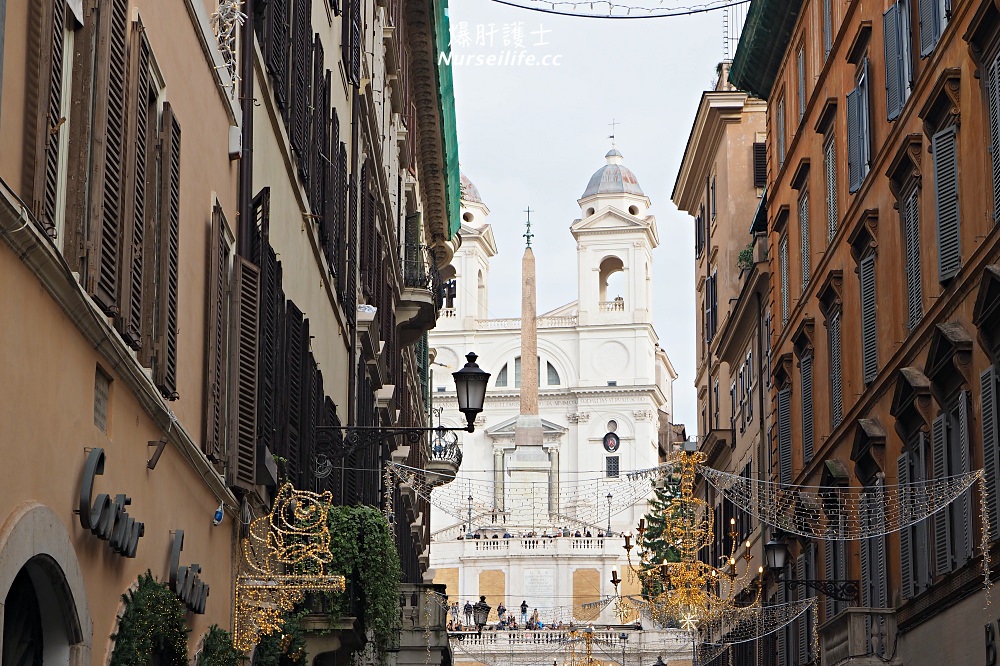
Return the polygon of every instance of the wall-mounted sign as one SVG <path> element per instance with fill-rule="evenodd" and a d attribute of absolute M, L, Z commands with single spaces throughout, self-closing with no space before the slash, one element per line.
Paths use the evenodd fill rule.
<path fill-rule="evenodd" d="M 186 566 L 179 566 L 180 554 L 183 548 L 184 534 L 183 530 L 175 530 L 171 552 L 169 575 L 169 587 L 180 599 L 190 611 L 200 614 L 204 613 L 210 586 L 200 579 L 201 566 L 196 563 Z"/>
<path fill-rule="evenodd" d="M 113 500 L 109 494 L 102 493 L 93 498 L 95 476 L 103 475 L 105 456 L 103 448 L 93 448 L 88 455 L 82 479 L 78 514 L 82 528 L 89 530 L 99 538 L 107 541 L 112 550 L 125 557 L 135 558 L 138 540 L 144 535 L 144 523 L 136 521 L 130 516 L 125 508 L 131 504 L 131 498 L 124 494 L 116 494 Z"/>
<path fill-rule="evenodd" d="M 607 432 L 603 439 L 603 445 L 606 451 L 612 453 L 617 451 L 620 445 L 620 437 L 614 432 Z"/>

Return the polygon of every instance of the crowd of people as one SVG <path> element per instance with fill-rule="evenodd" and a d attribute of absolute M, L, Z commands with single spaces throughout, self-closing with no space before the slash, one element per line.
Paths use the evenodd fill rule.
<path fill-rule="evenodd" d="M 498 532 L 494 532 L 491 537 L 488 531 L 484 533 L 478 529 L 472 536 L 468 536 L 464 526 L 461 532 L 457 537 L 459 541 L 467 538 L 476 539 L 496 539 L 527 538 L 557 538 L 562 537 L 593 538 L 593 535 L 589 529 L 583 531 L 579 530 L 571 531 L 569 528 L 557 529 L 551 532 L 544 530 L 540 533 L 533 531 L 522 533 L 517 532 L 513 533 L 505 530 L 502 535 Z M 597 538 L 604 538 L 605 534 L 603 530 L 599 530 L 597 534 Z M 608 536 L 612 536 L 609 532 Z"/>
<path fill-rule="evenodd" d="M 483 629 L 504 630 L 541 630 L 545 629 L 554 630 L 568 629 L 572 626 L 561 621 L 546 623 L 542 622 L 537 608 L 528 613 L 529 607 L 525 599 L 519 606 L 520 614 L 520 619 L 512 612 L 507 609 L 502 602 L 496 608 L 497 621 L 487 624 Z M 462 608 L 457 601 L 449 607 L 450 616 L 447 626 L 447 632 L 477 631 L 473 616 L 473 604 L 467 600 Z"/>

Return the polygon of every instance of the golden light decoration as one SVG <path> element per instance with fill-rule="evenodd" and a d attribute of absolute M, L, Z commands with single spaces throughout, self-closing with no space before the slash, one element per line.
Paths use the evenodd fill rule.
<path fill-rule="evenodd" d="M 345 577 L 326 571 L 333 558 L 330 548 L 330 535 L 327 519 L 332 496 L 330 492 L 319 493 L 297 490 L 290 484 L 284 484 L 276 497 L 270 514 L 251 522 L 248 537 L 242 543 L 243 560 L 236 584 L 234 646 L 243 653 L 252 649 L 262 636 L 282 628 L 285 616 L 309 592 L 344 592 Z"/>
<path fill-rule="evenodd" d="M 698 554 L 712 543 L 714 534 L 714 518 L 705 501 L 694 496 L 694 481 L 699 465 L 705 461 L 705 454 L 699 451 L 681 451 L 672 456 L 671 461 L 680 471 L 680 495 L 671 499 L 661 511 L 664 526 L 662 538 L 679 552 L 679 562 L 653 561 L 654 552 L 643 547 L 643 537 L 646 531 L 644 518 L 639 521 L 635 546 L 639 561 L 633 563 L 632 534 L 624 535 L 630 578 L 638 579 L 642 592 L 641 604 L 646 612 L 661 625 L 680 622 L 685 629 L 692 630 L 715 624 L 723 620 L 730 622 L 735 613 L 759 606 L 763 581 L 754 579 L 764 573 L 761 567 L 755 573 L 751 566 L 752 556 L 748 541 L 743 556 L 737 554 L 741 545 L 734 518 L 730 522 L 731 553 L 721 557 L 720 567 L 699 560 Z M 621 580 L 614 571 L 611 582 L 619 599 L 623 598 L 617 589 Z M 751 598 L 740 596 L 743 591 L 751 591 Z"/>

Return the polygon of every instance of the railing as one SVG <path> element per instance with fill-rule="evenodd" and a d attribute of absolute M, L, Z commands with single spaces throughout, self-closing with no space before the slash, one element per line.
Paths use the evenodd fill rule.
<path fill-rule="evenodd" d="M 440 313 L 441 317 L 449 318 L 453 318 L 457 316 L 455 308 L 443 308 Z"/>
<path fill-rule="evenodd" d="M 610 301 L 603 301 L 599 302 L 599 310 L 607 312 L 617 312 L 624 311 L 624 298 L 619 297 Z"/>
<path fill-rule="evenodd" d="M 503 318 L 501 319 L 478 319 L 476 322 L 477 328 L 481 330 L 508 330 L 512 329 L 516 330 L 521 328 L 521 318 Z M 577 325 L 579 319 L 575 316 L 553 316 L 551 317 L 539 317 L 536 321 L 536 327 L 543 328 L 573 327 Z"/>
<path fill-rule="evenodd" d="M 449 444 L 437 443 L 431 445 L 431 453 L 430 460 L 440 462 L 453 463 L 456 467 L 460 466 L 463 458 L 463 453 L 460 447 L 456 444 Z"/>
<path fill-rule="evenodd" d="M 402 258 L 403 278 L 404 287 L 429 290 L 439 298 L 441 293 L 441 278 L 433 255 L 427 246 L 419 245 L 405 245 Z"/>
<path fill-rule="evenodd" d="M 608 548 L 617 553 L 621 547 L 621 541 L 617 538 L 559 537 L 555 538 L 535 537 L 513 537 L 497 538 L 466 539 L 468 543 L 465 547 L 467 551 L 482 552 L 497 552 L 507 554 L 536 553 L 540 551 L 549 552 L 555 554 L 564 554 L 604 552 Z"/>

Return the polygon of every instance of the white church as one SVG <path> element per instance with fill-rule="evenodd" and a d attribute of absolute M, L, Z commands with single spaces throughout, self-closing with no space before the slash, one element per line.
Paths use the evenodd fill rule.
<path fill-rule="evenodd" d="M 653 328 L 652 250 L 660 243 L 655 219 L 649 212 L 650 202 L 617 150 L 612 149 L 579 198 L 580 216 L 568 226 L 577 248 L 578 299 L 549 312 L 537 313 L 535 262 L 529 227 L 522 265 L 522 317 L 488 319 L 490 261 L 498 254 L 487 207 L 473 183 L 462 175 L 462 242 L 451 265 L 456 269 L 441 318 L 428 339 L 434 357 L 433 404 L 446 415 L 458 413 L 450 372 L 462 366 L 464 353 L 475 350 L 481 367 L 491 372 L 485 406 L 473 433 L 461 433 L 457 440 L 464 456 L 456 480 L 436 489 L 432 517 L 431 573 L 435 583 L 444 584 L 450 601 L 475 603 L 482 594 L 491 606 L 490 623 L 497 623 L 496 609 L 501 602 L 519 621 L 523 601 L 547 628 L 593 626 L 624 647 L 614 662 L 629 661 L 625 653 L 669 657 L 676 649 L 690 655 L 690 646 L 674 645 L 678 636 L 659 633 L 654 646 L 649 633 L 631 631 L 638 616 L 619 617 L 612 604 L 600 607 L 614 592 L 612 572 L 627 580 L 623 534 L 632 531 L 647 509 L 648 482 L 627 484 L 628 473 L 655 467 L 672 442 L 672 383 L 677 375 Z M 521 634 L 501 632 L 463 640 L 463 648 L 504 635 L 511 650 Z M 457 661 L 476 661 L 475 656 L 455 652 Z M 637 585 L 625 583 L 622 593 L 636 592 Z"/>

